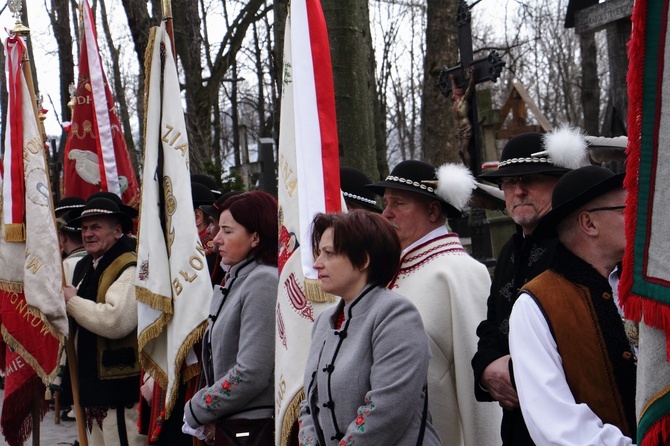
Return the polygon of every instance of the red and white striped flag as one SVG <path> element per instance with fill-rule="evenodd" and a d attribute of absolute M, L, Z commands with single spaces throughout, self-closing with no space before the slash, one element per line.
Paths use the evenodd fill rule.
<path fill-rule="evenodd" d="M 93 15 L 87 0 L 83 0 L 83 27 L 75 101 L 64 157 L 64 184 L 66 196 L 78 196 L 85 199 L 95 192 L 108 191 L 120 196 L 125 204 L 136 208 L 139 202 L 139 189 L 111 92 L 102 65 L 97 40 Z"/>
<path fill-rule="evenodd" d="M 335 298 L 324 293 L 312 267 L 313 259 L 310 243 L 310 223 L 317 212 L 340 212 L 343 202 L 340 189 L 338 144 L 333 81 L 327 28 L 319 0 L 292 0 L 286 24 L 279 150 L 279 183 L 278 192 L 280 235 L 279 248 L 279 262 L 280 276 L 276 317 L 277 334 L 275 372 L 276 404 L 276 444 L 286 445 L 292 428 L 297 420 L 299 405 L 304 396 L 303 383 L 304 369 L 311 342 L 311 328 L 316 316 L 331 305 Z"/>
<path fill-rule="evenodd" d="M 50 383 L 55 378 L 64 339 L 68 331 L 68 326 L 62 287 L 62 270 L 59 244 L 53 214 L 53 208 L 45 159 L 44 146 L 38 127 L 33 102 L 22 69 L 21 59 L 25 46 L 20 37 L 12 36 L 7 39 L 6 45 L 9 99 L 13 111 L 8 115 L 4 159 L 5 172 L 3 190 L 5 224 L 0 239 L 0 288 L 6 295 L 1 302 L 3 339 L 13 349 L 19 352 L 34 369 L 45 383 Z M 20 226 L 25 237 L 16 237 L 19 231 L 13 231 Z"/>

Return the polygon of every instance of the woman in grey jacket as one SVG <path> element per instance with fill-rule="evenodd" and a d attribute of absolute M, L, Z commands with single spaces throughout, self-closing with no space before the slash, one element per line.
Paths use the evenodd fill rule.
<path fill-rule="evenodd" d="M 224 264 L 230 267 L 226 275 L 225 286 L 215 288 L 210 309 L 210 322 L 203 339 L 202 361 L 206 379 L 206 387 L 197 392 L 185 405 L 185 421 L 193 430 L 205 426 L 202 436 L 209 445 L 214 442 L 216 420 L 246 419 L 250 420 L 269 419 L 274 414 L 274 366 L 274 320 L 278 281 L 277 260 L 278 231 L 277 226 L 277 202 L 271 195 L 260 191 L 253 191 L 229 198 L 223 203 L 219 220 L 219 230 L 214 239 Z"/>
<path fill-rule="evenodd" d="M 324 291 L 341 296 L 341 301 L 336 307 L 321 314 L 315 323 L 312 334 L 312 343 L 305 374 L 306 399 L 301 406 L 299 440 L 302 446 L 358 445 L 441 445 L 440 438 L 431 425 L 427 406 L 426 381 L 430 353 L 428 341 L 419 313 L 409 300 L 384 288 L 394 275 L 400 258 L 400 245 L 395 230 L 383 217 L 356 209 L 348 214 L 318 214 L 313 221 L 312 246 L 315 256 L 314 268 L 318 271 Z"/>

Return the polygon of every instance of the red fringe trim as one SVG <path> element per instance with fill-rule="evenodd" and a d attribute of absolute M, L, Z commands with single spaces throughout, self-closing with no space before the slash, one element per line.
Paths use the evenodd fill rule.
<path fill-rule="evenodd" d="M 640 441 L 639 446 L 664 446 L 670 444 L 670 414 L 666 414 L 655 422 L 647 431 L 643 439 Z"/>
<path fill-rule="evenodd" d="M 40 398 L 44 395 L 45 388 L 40 378 L 33 374 L 26 382 L 9 395 L 6 395 L 3 402 L 2 413 L 0 419 L 0 423 L 6 442 L 9 446 L 23 446 L 33 431 L 32 404 L 35 398 Z M 49 409 L 48 401 L 41 399 L 40 406 L 40 417 L 38 423 L 43 419 Z"/>
<path fill-rule="evenodd" d="M 638 204 L 641 148 L 641 138 L 643 103 L 643 86 L 647 9 L 647 0 L 637 0 L 634 5 L 632 15 L 632 30 L 631 37 L 628 47 L 629 67 L 627 78 L 629 103 L 628 114 L 628 138 L 626 174 L 624 181 L 624 186 L 628 191 L 626 203 L 625 218 L 626 248 L 622 263 L 622 272 L 619 288 L 619 297 L 626 317 L 638 322 L 644 319 L 644 323 L 652 327 L 664 330 L 666 334 L 666 355 L 670 361 L 670 307 L 650 299 L 631 294 L 634 280 L 634 264 L 637 221 L 639 213 Z"/>
<path fill-rule="evenodd" d="M 645 39 L 647 4 L 644 0 L 635 2 L 632 14 L 632 28 L 631 37 L 628 46 L 629 67 L 627 77 L 629 104 L 628 111 L 628 141 L 626 167 L 626 174 L 624 180 L 624 186 L 628 192 L 626 201 L 625 220 L 626 248 L 622 263 L 622 273 L 619 288 L 619 297 L 627 317 L 639 321 L 639 319 L 629 316 L 628 302 L 632 288 L 633 280 L 634 245 L 636 234 L 638 200 L 641 134 L 643 77 L 644 73 Z"/>

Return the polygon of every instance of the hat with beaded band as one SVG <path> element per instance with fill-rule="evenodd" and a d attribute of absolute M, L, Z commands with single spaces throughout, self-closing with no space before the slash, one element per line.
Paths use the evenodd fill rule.
<path fill-rule="evenodd" d="M 377 213 L 381 213 L 383 211 L 378 207 L 376 198 L 374 193 L 365 187 L 372 182 L 364 173 L 354 168 L 348 167 L 340 167 L 340 184 L 341 190 L 347 204 L 352 203 L 364 209 Z"/>
<path fill-rule="evenodd" d="M 460 218 L 462 214 L 461 210 L 467 205 L 474 187 L 474 179 L 465 166 L 452 164 L 446 164 L 437 169 L 433 166 L 425 162 L 413 160 L 407 160 L 396 165 L 390 174 L 384 181 L 365 186 L 370 190 L 382 197 L 386 188 L 403 190 L 417 193 L 440 201 L 443 214 L 448 218 Z"/>
<path fill-rule="evenodd" d="M 498 169 L 481 174 L 478 179 L 496 183 L 500 182 L 503 178 L 539 174 L 561 176 L 572 169 L 589 164 L 587 150 L 588 143 L 579 129 L 563 126 L 549 133 L 540 133 L 534 132 L 521 134 L 510 139 L 503 149 Z"/>

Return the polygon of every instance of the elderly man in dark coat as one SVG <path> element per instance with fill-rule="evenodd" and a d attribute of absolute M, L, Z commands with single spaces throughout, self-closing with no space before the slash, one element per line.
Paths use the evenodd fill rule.
<path fill-rule="evenodd" d="M 80 216 L 71 223 L 82 227 L 82 238 L 86 254 L 76 266 L 73 277 L 73 286 L 66 286 L 64 291 L 68 312 L 76 322 L 76 340 L 80 390 L 80 404 L 86 410 L 91 445 L 143 445 L 146 438 L 137 433 L 137 405 L 139 398 L 139 386 L 140 368 L 137 345 L 137 305 L 134 286 L 136 267 L 135 242 L 124 235 L 132 229 L 132 218 L 120 209 L 114 201 L 103 197 L 96 197 L 88 200 L 82 209 Z"/>

